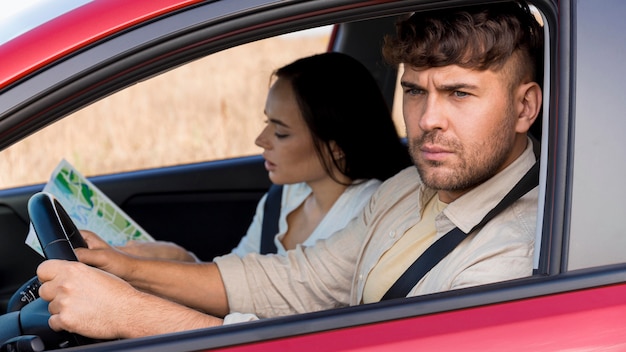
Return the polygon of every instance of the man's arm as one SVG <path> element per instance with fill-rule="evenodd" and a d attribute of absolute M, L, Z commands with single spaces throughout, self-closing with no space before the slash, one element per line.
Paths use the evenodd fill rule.
<path fill-rule="evenodd" d="M 222 282 L 228 295 L 227 301 L 230 310 L 236 312 L 254 313 L 262 318 L 309 312 L 349 305 L 355 268 L 366 233 L 363 217 L 359 216 L 342 229 L 328 238 L 318 241 L 312 246 L 299 246 L 283 255 L 269 255 L 249 254 L 242 258 L 232 255 L 215 258 L 221 275 Z"/>
<path fill-rule="evenodd" d="M 77 249 L 76 254 L 80 262 L 96 267 L 120 277 L 138 289 L 217 316 L 223 316 L 228 313 L 228 304 L 221 276 L 215 264 L 211 263 L 189 263 L 150 259 L 131 256 L 110 246 L 94 234 L 85 230 L 82 234 L 90 249 Z"/>
<path fill-rule="evenodd" d="M 127 242 L 124 246 L 116 247 L 119 249 L 131 255 L 155 259 L 160 259 L 190 262 L 201 262 L 195 254 L 172 242 L 164 241 L 152 241 L 148 242 L 144 241 L 136 241 L 132 240 Z"/>
<path fill-rule="evenodd" d="M 82 263 L 58 260 L 46 260 L 38 268 L 37 273 L 42 285 L 39 291 L 41 297 L 49 302 L 50 317 L 49 322 L 50 327 L 57 331 L 63 330 L 98 339 L 132 338 L 215 326 L 223 324 L 221 320 L 175 303 L 137 290 L 126 282 L 115 276 Z"/>

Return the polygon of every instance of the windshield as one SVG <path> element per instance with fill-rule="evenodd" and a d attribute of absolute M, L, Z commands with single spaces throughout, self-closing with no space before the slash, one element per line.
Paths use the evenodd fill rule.
<path fill-rule="evenodd" d="M 20 0 L 18 1 L 4 1 L 0 3 L 0 21 L 1 25 L 0 36 L 0 45 L 1 45 L 22 34 L 40 25 L 92 1 L 93 0 L 65 0 L 61 1 L 55 0 Z"/>

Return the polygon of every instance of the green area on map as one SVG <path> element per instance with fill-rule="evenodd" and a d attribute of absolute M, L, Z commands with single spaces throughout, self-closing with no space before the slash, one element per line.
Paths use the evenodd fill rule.
<path fill-rule="evenodd" d="M 68 163 L 64 159 L 54 171 L 50 180 L 42 190 L 51 194 L 60 202 L 79 230 L 89 230 L 97 234 L 111 245 L 117 246 L 125 244 L 128 240 L 147 241 L 153 241 L 152 237 L 148 234 L 102 192 Z M 26 242 L 37 251 L 42 253 L 38 243 L 31 230 Z"/>

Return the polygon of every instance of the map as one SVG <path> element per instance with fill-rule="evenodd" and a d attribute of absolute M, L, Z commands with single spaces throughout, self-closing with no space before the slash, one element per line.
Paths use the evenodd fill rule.
<path fill-rule="evenodd" d="M 44 187 L 43 191 L 51 194 L 60 202 L 79 230 L 88 230 L 97 234 L 111 245 L 116 246 L 124 245 L 128 240 L 145 241 L 155 241 L 152 237 L 136 223 L 102 192 L 81 174 L 66 160 L 62 160 L 53 172 L 49 182 Z M 25 243 L 44 256 L 34 231 L 31 227 Z"/>

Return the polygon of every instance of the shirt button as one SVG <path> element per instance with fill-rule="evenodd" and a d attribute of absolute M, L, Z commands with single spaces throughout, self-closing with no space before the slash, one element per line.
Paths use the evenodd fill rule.
<path fill-rule="evenodd" d="M 391 238 L 395 238 L 395 230 L 394 232 L 393 230 L 389 232 L 389 237 Z"/>
<path fill-rule="evenodd" d="M 361 273 L 358 278 L 359 281 L 362 281 L 363 280 L 363 276 Z"/>

